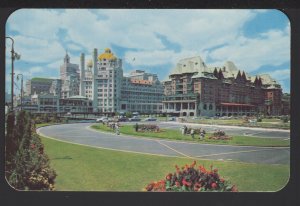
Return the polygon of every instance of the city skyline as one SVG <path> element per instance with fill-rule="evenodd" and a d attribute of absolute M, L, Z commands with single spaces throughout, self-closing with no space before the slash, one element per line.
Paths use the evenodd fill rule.
<path fill-rule="evenodd" d="M 222 66 L 226 60 L 234 62 L 238 68 L 252 75 L 268 73 L 282 85 L 283 91 L 289 93 L 290 87 L 290 28 L 288 19 L 280 10 L 147 10 L 130 10 L 94 9 L 90 10 L 82 9 L 21 9 L 10 15 L 6 27 L 6 35 L 15 38 L 15 51 L 21 54 L 21 60 L 15 62 L 15 74 L 23 73 L 25 81 L 33 77 L 59 78 L 59 66 L 63 63 L 63 58 L 67 49 L 73 63 L 79 64 L 79 57 L 81 52 L 86 53 L 86 60 L 91 59 L 91 51 L 97 47 L 100 51 L 107 47 L 111 48 L 115 55 L 123 60 L 123 67 L 125 75 L 132 70 L 139 69 L 158 74 L 160 80 L 164 80 L 175 65 L 179 59 L 194 56 L 201 56 L 208 66 Z M 11 42 L 6 41 L 6 92 L 10 93 L 10 54 Z M 76 28 L 72 25 L 76 22 Z"/>

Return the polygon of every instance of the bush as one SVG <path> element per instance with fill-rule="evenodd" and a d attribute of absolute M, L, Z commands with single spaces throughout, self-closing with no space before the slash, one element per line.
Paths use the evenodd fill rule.
<path fill-rule="evenodd" d="M 279 118 L 281 119 L 283 123 L 288 123 L 289 119 L 289 116 L 283 116 Z"/>
<path fill-rule="evenodd" d="M 176 171 L 174 174 L 170 173 L 166 175 L 165 179 L 155 182 L 148 184 L 144 189 L 145 191 L 162 192 L 168 191 L 175 192 L 183 192 L 187 191 L 194 192 L 216 191 L 223 192 L 238 192 L 236 185 L 231 185 L 229 181 L 225 180 L 218 175 L 218 169 L 213 169 L 212 165 L 208 171 L 204 166 L 199 166 L 198 169 L 195 169 L 196 161 L 194 161 L 190 166 L 186 165 L 180 169 L 177 165 L 175 165 Z"/>
<path fill-rule="evenodd" d="M 7 129 L 7 135 L 14 143 L 15 147 L 8 147 L 9 143 L 7 141 L 6 156 L 6 164 L 5 173 L 8 181 L 13 188 L 20 190 L 54 190 L 54 181 L 56 174 L 54 170 L 50 168 L 48 156 L 44 152 L 44 146 L 35 131 L 35 126 L 34 121 L 32 121 L 29 114 L 24 111 L 18 112 L 16 124 L 13 123 L 15 129 L 11 135 L 11 131 Z"/>

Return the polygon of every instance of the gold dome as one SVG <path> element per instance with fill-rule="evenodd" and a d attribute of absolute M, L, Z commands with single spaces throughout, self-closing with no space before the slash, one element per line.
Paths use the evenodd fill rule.
<path fill-rule="evenodd" d="M 115 60 L 116 58 L 112 52 L 111 54 L 111 50 L 108 48 L 106 48 L 104 53 L 100 54 L 98 57 L 99 60 L 101 61 L 105 59 L 108 60 Z"/>
<path fill-rule="evenodd" d="M 87 61 L 87 67 L 89 68 L 93 67 L 93 61 L 90 59 L 91 60 Z"/>

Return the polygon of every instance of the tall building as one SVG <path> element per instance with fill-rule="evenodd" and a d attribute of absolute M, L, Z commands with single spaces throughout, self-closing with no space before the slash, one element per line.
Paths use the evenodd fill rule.
<path fill-rule="evenodd" d="M 136 70 L 131 72 L 129 77 L 123 77 L 122 89 L 121 96 L 121 106 L 120 111 L 124 112 L 127 111 L 145 113 L 158 113 L 162 111 L 163 87 L 161 83 L 158 79 L 156 74 L 146 73 L 142 70 Z"/>
<path fill-rule="evenodd" d="M 61 98 L 62 81 L 61 79 L 54 79 L 52 82 L 51 87 L 50 85 L 49 93 L 55 95 L 53 96 L 58 96 L 58 98 Z"/>
<path fill-rule="evenodd" d="M 281 100 L 282 90 L 280 85 L 267 74 L 263 75 L 251 76 L 240 70 L 235 66 L 233 62 L 228 61 L 221 67 L 208 67 L 201 58 L 198 56 L 180 60 L 177 64 L 175 68 L 164 82 L 164 92 L 165 96 L 163 102 L 163 112 L 179 116 L 220 116 L 243 115 L 252 115 L 258 113 L 263 113 L 271 115 L 281 115 Z"/>
<path fill-rule="evenodd" d="M 161 101 L 163 90 L 161 83 L 157 80 L 157 75 L 145 73 L 144 71 L 136 70 L 131 77 L 123 77 L 122 60 L 116 57 L 108 47 L 104 52 L 99 55 L 97 49 L 94 49 L 92 55 L 93 59 L 87 62 L 87 68 L 85 68 L 85 55 L 81 53 L 80 60 L 80 95 L 87 97 L 93 101 L 93 107 L 95 112 L 107 112 L 105 113 L 124 111 L 142 111 L 150 113 L 158 112 L 162 107 Z"/>
<path fill-rule="evenodd" d="M 26 85 L 26 95 L 28 95 L 29 96 L 34 94 L 49 93 L 49 90 L 51 86 L 53 79 L 43 78 L 36 77 L 29 80 L 27 80 Z"/>
<path fill-rule="evenodd" d="M 67 52 L 64 58 L 64 62 L 61 66 L 60 69 L 61 89 L 61 98 L 67 98 L 72 96 L 79 95 L 79 88 L 80 82 L 79 78 L 80 78 L 79 70 L 79 66 L 76 64 L 74 64 L 70 63 L 70 58 Z"/>

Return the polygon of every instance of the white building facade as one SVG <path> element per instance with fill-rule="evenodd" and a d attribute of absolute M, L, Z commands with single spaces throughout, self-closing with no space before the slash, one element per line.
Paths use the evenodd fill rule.
<path fill-rule="evenodd" d="M 157 80 L 157 75 L 153 74 L 152 75 L 141 70 L 136 70 L 132 75 L 132 77 L 123 77 L 122 60 L 116 57 L 108 47 L 102 54 L 98 55 L 98 50 L 94 49 L 92 53 L 92 59 L 85 63 L 85 55 L 82 53 L 80 57 L 80 95 L 91 99 L 93 103 L 93 111 L 96 112 L 108 113 L 125 112 L 129 111 L 133 112 L 158 113 L 162 108 L 162 102 L 163 89 L 162 84 Z"/>

